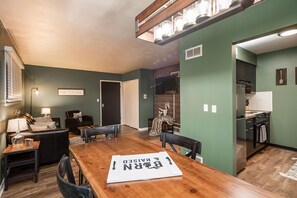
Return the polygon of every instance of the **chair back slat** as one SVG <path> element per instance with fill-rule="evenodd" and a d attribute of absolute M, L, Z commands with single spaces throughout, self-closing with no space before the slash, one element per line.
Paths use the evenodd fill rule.
<path fill-rule="evenodd" d="M 92 128 L 81 129 L 81 136 L 86 143 L 98 141 L 96 139 L 96 135 L 105 135 L 106 137 L 106 138 L 110 135 L 114 135 L 112 136 L 117 137 L 118 131 L 119 133 L 119 125 L 113 125 L 111 126 L 98 127 Z"/>
<path fill-rule="evenodd" d="M 166 148 L 166 143 L 168 143 L 174 152 L 178 152 L 177 151 L 173 145 L 176 145 L 189 149 L 190 151 L 186 156 L 190 157 L 195 160 L 197 152 L 200 156 L 201 152 L 201 142 L 198 141 L 190 138 L 174 134 L 164 133 L 162 131 L 161 135 L 162 147 L 165 148 Z"/>
<path fill-rule="evenodd" d="M 57 176 L 57 183 L 60 191 L 63 196 L 63 197 L 80 198 L 92 198 L 93 194 L 91 190 L 88 186 L 79 186 L 75 184 L 75 182 L 70 162 L 68 156 L 64 155 L 60 161 L 58 165 L 56 176 Z M 67 179 L 66 180 L 65 175 L 67 175 Z"/>

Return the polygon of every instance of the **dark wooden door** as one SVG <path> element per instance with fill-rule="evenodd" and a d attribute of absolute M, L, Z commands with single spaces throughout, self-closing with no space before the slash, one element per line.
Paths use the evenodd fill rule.
<path fill-rule="evenodd" d="M 121 104 L 120 97 L 120 82 L 103 82 L 105 81 L 101 82 L 102 105 L 102 126 L 118 124 L 122 123 L 121 122 L 121 109 L 120 102 Z"/>

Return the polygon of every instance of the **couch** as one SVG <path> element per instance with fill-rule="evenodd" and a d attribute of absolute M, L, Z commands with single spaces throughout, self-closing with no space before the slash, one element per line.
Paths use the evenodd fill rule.
<path fill-rule="evenodd" d="M 79 118 L 80 117 L 75 117 L 74 114 L 78 113 L 82 113 L 78 110 L 73 110 L 71 111 L 67 111 L 65 112 L 66 116 L 65 123 L 66 128 L 68 128 L 70 132 L 72 132 L 76 134 L 80 135 L 80 129 L 77 127 L 88 126 L 93 125 L 93 117 L 89 115 L 83 115 Z"/>
<path fill-rule="evenodd" d="M 64 154 L 69 155 L 69 130 L 67 129 L 63 129 L 58 129 L 34 132 L 28 131 L 22 132 L 20 133 L 26 137 L 24 138 L 32 138 L 36 141 L 40 141 L 39 154 L 39 164 L 47 164 L 51 163 L 58 162 Z M 7 143 L 11 145 L 11 137 L 16 133 L 8 133 L 7 136 Z"/>

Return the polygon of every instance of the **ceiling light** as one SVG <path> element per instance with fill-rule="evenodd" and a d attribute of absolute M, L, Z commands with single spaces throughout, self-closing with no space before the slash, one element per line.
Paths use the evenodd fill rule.
<path fill-rule="evenodd" d="M 252 5 L 255 0 L 156 0 L 138 15 L 136 16 L 135 21 L 136 32 L 135 33 L 136 37 L 141 39 L 161 45 L 163 45 L 181 37 L 210 25 L 235 14 L 242 11 Z"/>
<path fill-rule="evenodd" d="M 297 29 L 290 29 L 292 30 L 288 30 L 278 33 L 278 36 L 283 37 L 290 36 L 296 34 L 297 34 Z"/>

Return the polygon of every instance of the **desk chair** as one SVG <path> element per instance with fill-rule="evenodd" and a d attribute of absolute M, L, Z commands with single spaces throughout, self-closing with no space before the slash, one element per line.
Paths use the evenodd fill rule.
<path fill-rule="evenodd" d="M 70 162 L 68 156 L 64 155 L 59 162 L 56 174 L 58 186 L 60 191 L 63 196 L 63 197 L 80 198 L 78 197 L 88 198 L 92 198 L 93 194 L 91 188 L 88 186 L 80 186 L 76 185 L 73 173 Z M 65 179 L 65 175 L 67 176 Z"/>
<path fill-rule="evenodd" d="M 191 157 L 192 159 L 196 159 L 196 156 L 197 152 L 200 156 L 201 152 L 201 146 L 202 148 L 201 142 L 198 141 L 190 138 L 174 134 L 167 133 L 163 133 L 162 131 L 161 135 L 162 147 L 165 148 L 166 148 L 166 143 L 168 143 L 174 152 L 178 152 L 177 151 L 174 146 L 175 145 L 177 145 L 185 148 L 190 149 L 190 152 L 186 154 L 187 157 Z"/>

